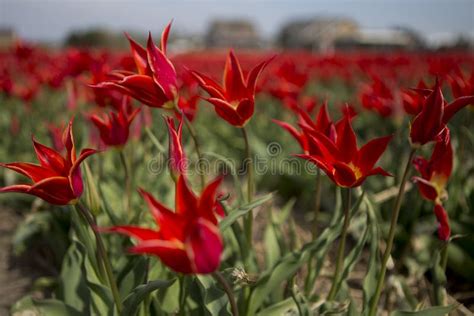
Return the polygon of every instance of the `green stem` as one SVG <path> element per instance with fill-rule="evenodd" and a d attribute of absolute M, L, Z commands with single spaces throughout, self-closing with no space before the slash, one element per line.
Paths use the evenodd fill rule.
<path fill-rule="evenodd" d="M 185 316 L 185 300 L 186 296 L 185 287 L 185 277 L 184 275 L 180 275 L 179 278 L 179 315 L 184 316 Z"/>
<path fill-rule="evenodd" d="M 343 195 L 343 201 L 345 201 L 344 214 L 344 221 L 342 231 L 341 240 L 340 240 L 337 254 L 336 265 L 335 271 L 331 287 L 327 300 L 330 301 L 334 300 L 338 290 L 338 286 L 340 279 L 343 266 L 344 258 L 345 247 L 348 229 L 350 221 L 351 199 L 351 187 L 341 191 L 341 194 L 347 193 L 345 197 Z"/>
<path fill-rule="evenodd" d="M 389 232 L 386 249 L 383 255 L 382 264 L 380 273 L 377 284 L 376 289 L 370 308 L 369 316 L 375 316 L 377 311 L 378 302 L 383 288 L 387 266 L 387 263 L 390 257 L 391 252 L 393 245 L 397 223 L 402 200 L 405 190 L 406 183 L 408 179 L 408 175 L 410 170 L 411 162 L 417 149 L 413 148 L 410 153 L 401 181 L 398 194 L 396 199 L 394 208 L 392 212 L 392 215 Z"/>
<path fill-rule="evenodd" d="M 127 158 L 124 152 L 124 151 L 123 147 L 119 152 L 120 159 L 123 166 L 124 172 L 124 176 L 126 188 L 126 191 L 124 197 L 124 206 L 127 216 L 131 215 L 130 214 L 131 200 L 131 193 L 132 187 L 130 170 L 129 165 L 127 161 Z"/>
<path fill-rule="evenodd" d="M 119 315 L 122 310 L 122 303 L 118 289 L 113 274 L 111 265 L 101 237 L 99 232 L 97 231 L 95 221 L 93 216 L 90 212 L 85 206 L 79 203 L 77 205 L 80 212 L 92 230 L 95 236 L 97 246 L 98 254 L 103 264 L 107 277 L 109 284 L 115 303 Z"/>
<path fill-rule="evenodd" d="M 320 211 L 321 195 L 321 172 L 319 168 L 317 170 L 316 180 L 315 197 L 315 205 L 313 223 L 313 230 L 312 228 L 313 235 L 313 239 L 316 239 L 317 235 L 318 225 L 318 219 Z"/>
<path fill-rule="evenodd" d="M 239 314 L 238 308 L 233 291 L 231 287 L 226 280 L 219 271 L 216 271 L 212 274 L 214 278 L 221 286 L 226 293 L 230 304 L 233 316 L 238 316 Z"/>
<path fill-rule="evenodd" d="M 198 159 L 197 170 L 200 176 L 201 185 L 201 189 L 204 189 L 206 180 L 205 177 L 203 170 L 199 170 L 200 164 L 200 163 L 204 162 L 196 132 L 193 126 L 188 119 L 182 110 L 175 103 L 175 109 L 181 116 L 189 132 L 194 143 L 197 156 Z"/>
<path fill-rule="evenodd" d="M 446 272 L 448 257 L 448 250 L 449 242 L 445 242 L 441 251 L 441 268 L 442 268 L 444 272 Z"/>
<path fill-rule="evenodd" d="M 254 191 L 254 182 L 253 163 L 248 135 L 244 126 L 241 129 L 245 144 L 245 165 L 247 173 L 247 178 L 248 182 L 247 187 L 247 202 L 251 202 L 253 197 Z M 252 248 L 252 244 L 253 216 L 251 209 L 245 219 L 245 231 L 249 249 Z"/>

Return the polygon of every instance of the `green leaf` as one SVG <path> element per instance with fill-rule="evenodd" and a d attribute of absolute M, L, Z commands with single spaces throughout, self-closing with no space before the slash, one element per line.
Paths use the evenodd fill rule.
<path fill-rule="evenodd" d="M 342 283 L 347 277 L 352 270 L 357 262 L 360 256 L 368 238 L 369 232 L 369 216 L 367 213 L 367 224 L 363 234 L 358 240 L 356 244 L 344 260 L 344 268 L 341 277 L 336 286 L 336 294 Z"/>
<path fill-rule="evenodd" d="M 228 299 L 225 292 L 216 286 L 215 282 L 212 277 L 204 275 L 197 275 L 196 278 L 201 291 L 201 295 L 203 300 L 201 303 L 205 309 L 206 315 L 214 316 L 230 316 Z"/>
<path fill-rule="evenodd" d="M 449 313 L 457 308 L 457 306 L 453 305 L 449 305 L 447 306 L 439 306 L 433 307 L 418 311 L 395 311 L 391 313 L 391 316 L 407 316 L 411 315 L 422 316 L 443 316 Z"/>
<path fill-rule="evenodd" d="M 73 241 L 67 252 L 62 264 L 61 275 L 60 273 L 59 284 L 56 293 L 57 298 L 65 303 L 79 311 L 86 311 L 90 301 L 90 294 L 87 285 L 87 281 L 83 274 L 84 254 L 85 252 L 84 247 L 78 240 L 73 240 Z"/>
<path fill-rule="evenodd" d="M 171 286 L 177 279 L 173 279 L 171 280 L 157 280 L 146 283 L 148 284 L 143 284 L 138 286 L 124 299 L 123 303 L 124 307 L 121 313 L 122 316 L 134 316 L 138 310 L 140 303 L 145 299 L 147 295 L 156 290 L 165 289 Z"/>
<path fill-rule="evenodd" d="M 366 276 L 363 281 L 363 314 L 369 311 L 371 301 L 375 293 L 376 286 L 377 282 L 378 268 L 380 265 L 380 254 L 379 249 L 380 235 L 380 231 L 377 223 L 375 211 L 371 202 L 367 195 L 364 200 L 365 203 L 369 221 L 368 226 L 370 230 L 370 249 L 369 260 L 367 266 L 368 268 Z"/>
<path fill-rule="evenodd" d="M 243 216 L 253 209 L 261 205 L 266 202 L 272 198 L 272 193 L 270 193 L 263 196 L 248 204 L 242 206 L 230 212 L 229 213 L 220 223 L 220 230 L 223 231 L 230 227 L 232 224 L 242 216 Z"/>
<path fill-rule="evenodd" d="M 142 256 L 134 256 L 126 258 L 128 259 L 119 271 L 121 272 L 117 276 L 117 281 L 120 293 L 122 297 L 124 297 L 129 294 L 132 290 L 141 284 L 145 283 L 145 279 L 148 269 L 148 262 L 149 258 Z"/>
<path fill-rule="evenodd" d="M 11 314 L 14 315 L 20 314 L 21 315 L 27 315 L 50 316 L 80 316 L 84 314 L 70 306 L 59 300 L 53 299 L 38 300 L 34 299 L 30 296 L 27 296 L 22 299 L 14 304 L 11 309 Z"/>
<path fill-rule="evenodd" d="M 97 187 L 96 182 L 93 176 L 90 168 L 87 162 L 84 162 L 84 167 L 86 178 L 86 198 L 87 204 L 91 212 L 96 216 L 100 214 L 101 208 L 101 199 L 100 199 Z"/>
<path fill-rule="evenodd" d="M 290 315 L 290 312 L 296 312 L 297 310 L 296 304 L 292 297 L 287 299 L 279 302 L 269 307 L 268 307 L 257 314 L 257 316 L 267 316 L 286 315 Z"/>

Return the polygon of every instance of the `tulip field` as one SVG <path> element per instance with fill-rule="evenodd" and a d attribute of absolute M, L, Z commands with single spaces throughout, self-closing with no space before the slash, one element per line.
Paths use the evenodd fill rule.
<path fill-rule="evenodd" d="M 9 208 L 22 215 L 4 255 L 29 257 L 38 275 L 23 296 L 9 307 L 12 315 L 239 315 L 243 316 L 304 315 L 473 315 L 474 296 L 474 54 L 464 51 L 349 51 L 321 54 L 302 51 L 215 50 L 174 53 L 167 45 L 171 22 L 161 34 L 150 34 L 146 43 L 139 43 L 126 33 L 130 50 L 46 48 L 19 41 L 0 50 L 0 213 Z"/>

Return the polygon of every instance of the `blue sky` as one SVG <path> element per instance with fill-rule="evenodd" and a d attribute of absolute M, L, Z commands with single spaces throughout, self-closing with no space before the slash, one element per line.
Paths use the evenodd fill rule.
<path fill-rule="evenodd" d="M 229 0 L 101 0 L 0 0 L 0 26 L 12 26 L 21 37 L 32 40 L 59 41 L 71 30 L 99 26 L 118 31 L 131 30 L 142 32 L 150 30 L 157 32 L 172 18 L 174 18 L 174 29 L 194 33 L 204 33 L 209 22 L 216 18 L 247 18 L 253 20 L 263 35 L 269 37 L 275 34 L 281 25 L 293 18 L 317 16 L 343 16 L 353 18 L 363 27 L 376 28 L 395 26 L 410 26 L 427 37 L 438 36 L 445 33 L 462 33 L 474 36 L 474 0 L 363 0 L 359 1 L 341 0 L 324 1 L 312 0 L 252 0 L 237 1 Z"/>

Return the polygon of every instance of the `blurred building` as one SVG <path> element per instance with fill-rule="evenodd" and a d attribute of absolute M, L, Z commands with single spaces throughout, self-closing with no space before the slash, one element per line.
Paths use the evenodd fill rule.
<path fill-rule="evenodd" d="M 0 47 L 9 47 L 14 42 L 16 38 L 15 33 L 12 28 L 4 28 L 0 27 Z"/>
<path fill-rule="evenodd" d="M 226 48 L 230 47 L 237 48 L 259 48 L 263 46 L 263 43 L 253 23 L 248 20 L 217 20 L 212 22 L 205 37 L 206 46 L 210 48 Z"/>
<path fill-rule="evenodd" d="M 415 31 L 405 28 L 369 29 L 361 29 L 355 21 L 345 18 L 326 18 L 321 17 L 305 20 L 297 20 L 289 23 L 282 28 L 278 36 L 277 41 L 280 47 L 292 49 L 305 49 L 315 51 L 327 52 L 337 49 L 354 49 L 361 48 L 378 50 L 395 49 L 402 49 L 406 50 L 419 49 L 424 47 L 424 41 Z"/>
<path fill-rule="evenodd" d="M 326 51 L 334 49 L 335 43 L 338 39 L 354 37 L 357 33 L 358 29 L 357 23 L 350 19 L 344 18 L 329 18 L 319 17 L 317 18 L 302 20 L 295 20 L 282 27 L 277 39 L 278 45 L 284 48 L 295 49 L 304 49 L 316 51 Z"/>
<path fill-rule="evenodd" d="M 352 36 L 345 38 L 339 38 L 334 44 L 335 48 L 340 49 L 352 49 L 356 48 L 376 50 L 412 50 L 423 49 L 425 46 L 424 40 L 414 31 L 410 29 L 397 27 L 398 28 L 360 29 Z"/>

